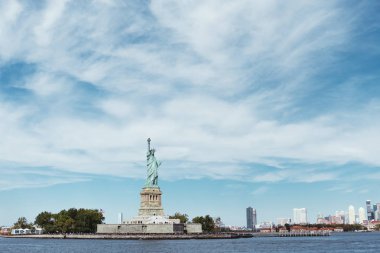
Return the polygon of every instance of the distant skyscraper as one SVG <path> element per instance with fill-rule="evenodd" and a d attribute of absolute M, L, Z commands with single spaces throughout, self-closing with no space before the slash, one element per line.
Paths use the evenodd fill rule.
<path fill-rule="evenodd" d="M 366 221 L 367 219 L 366 210 L 362 207 L 361 206 L 358 210 L 358 212 L 359 224 L 363 224 L 365 220 Z"/>
<path fill-rule="evenodd" d="M 347 223 L 346 218 L 345 211 L 336 211 L 335 215 L 336 217 L 340 217 L 341 220 L 343 224 L 346 223 Z"/>
<path fill-rule="evenodd" d="M 252 208 L 253 207 L 248 207 L 246 210 L 247 227 L 249 229 L 254 229 L 257 224 L 257 218 L 256 209 Z"/>
<path fill-rule="evenodd" d="M 348 224 L 355 224 L 355 210 L 353 205 L 350 205 L 348 211 Z"/>
<path fill-rule="evenodd" d="M 377 222 L 378 221 L 380 220 L 380 203 L 377 203 L 374 207 L 374 218 Z"/>
<path fill-rule="evenodd" d="M 293 220 L 294 224 L 306 224 L 308 223 L 307 218 L 307 209 L 305 208 L 294 208 L 293 211 Z"/>
<path fill-rule="evenodd" d="M 252 216 L 253 220 L 253 224 L 254 228 L 256 227 L 257 223 L 257 214 L 256 209 L 253 209 L 253 218 Z"/>
<path fill-rule="evenodd" d="M 292 223 L 291 222 L 291 219 L 289 218 L 277 218 L 277 225 L 285 226 L 283 225 L 288 224 Z"/>
<path fill-rule="evenodd" d="M 123 224 L 123 213 L 118 213 L 118 224 Z"/>
<path fill-rule="evenodd" d="M 367 217 L 368 221 L 370 221 L 374 219 L 374 216 L 371 204 L 371 200 L 367 200 L 366 202 L 367 212 Z"/>

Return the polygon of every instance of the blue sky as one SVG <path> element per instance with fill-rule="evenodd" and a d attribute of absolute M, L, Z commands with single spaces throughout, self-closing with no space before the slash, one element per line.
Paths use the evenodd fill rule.
<path fill-rule="evenodd" d="M 259 221 L 274 221 L 280 217 L 291 217 L 293 207 L 308 207 L 310 221 L 315 221 L 316 213 L 333 214 L 337 210 L 347 210 L 349 205 L 364 206 L 366 199 L 380 203 L 380 54 L 380 3 L 376 1 L 158 1 L 15 1 L 0 1 L 0 149 L 0 225 L 10 225 L 21 215 L 32 221 L 40 211 L 57 211 L 71 207 L 103 208 L 107 222 L 116 222 L 118 212 L 123 212 L 127 218 L 137 215 L 140 189 L 144 185 L 146 140 L 150 136 L 158 158 L 163 162 L 159 172 L 159 183 L 164 194 L 163 202 L 166 213 L 185 212 L 191 217 L 208 214 L 219 216 L 228 225 L 245 225 L 245 207 L 256 207 Z"/>

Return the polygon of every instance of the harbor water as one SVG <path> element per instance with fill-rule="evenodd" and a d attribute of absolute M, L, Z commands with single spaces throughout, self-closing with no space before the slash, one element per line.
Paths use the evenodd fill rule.
<path fill-rule="evenodd" d="M 380 248 L 380 233 L 337 233 L 324 237 L 259 237 L 255 238 L 200 240 L 86 240 L 64 239 L 39 239 L 17 238 L 0 238 L 0 252 L 36 253 L 49 252 L 90 252 L 94 253 L 115 252 L 141 253 L 146 252 L 184 253 L 201 252 L 219 252 L 223 253 L 232 252 L 282 252 L 286 253 L 293 252 L 308 253 L 323 252 L 336 253 L 345 252 L 362 253 L 379 252 Z"/>

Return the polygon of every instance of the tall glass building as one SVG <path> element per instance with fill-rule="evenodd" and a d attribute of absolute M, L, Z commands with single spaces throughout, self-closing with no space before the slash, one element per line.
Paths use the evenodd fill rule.
<path fill-rule="evenodd" d="M 370 221 L 374 219 L 374 214 L 371 204 L 371 200 L 367 200 L 366 203 L 367 211 L 367 215 L 368 221 Z"/>
<path fill-rule="evenodd" d="M 252 208 L 253 207 L 248 207 L 246 210 L 247 229 L 251 229 L 252 230 L 256 227 L 257 223 L 257 218 L 256 209 Z"/>

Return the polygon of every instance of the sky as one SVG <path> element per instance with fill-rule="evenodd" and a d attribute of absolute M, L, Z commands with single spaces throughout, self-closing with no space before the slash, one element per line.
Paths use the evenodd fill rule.
<path fill-rule="evenodd" d="M 259 222 L 292 217 L 292 208 L 308 208 L 309 222 L 315 222 L 317 213 L 334 214 L 336 210 L 347 210 L 351 204 L 358 208 L 369 198 L 373 203 L 380 202 L 380 9 L 379 1 L 272 1 L 162 0 L 148 1 L 134 0 L 52 1 L 0 0 L 0 163 L 0 225 L 11 225 L 23 215 L 31 222 L 42 211 L 56 212 L 73 207 L 103 209 L 107 223 L 116 223 L 118 212 L 123 212 L 125 219 L 137 216 L 140 192 L 146 176 L 146 139 L 150 137 L 158 159 L 162 162 L 159 172 L 159 184 L 163 194 L 163 206 L 166 214 L 187 213 L 190 218 L 201 215 L 219 216 L 226 225 L 245 225 L 245 209 L 249 206 L 256 208 Z"/>

